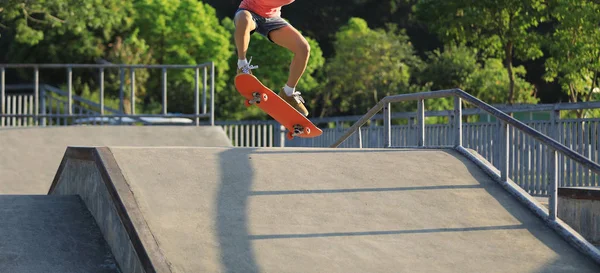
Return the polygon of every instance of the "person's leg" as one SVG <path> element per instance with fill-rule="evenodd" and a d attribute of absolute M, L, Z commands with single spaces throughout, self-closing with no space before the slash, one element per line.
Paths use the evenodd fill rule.
<path fill-rule="evenodd" d="M 252 15 L 249 11 L 245 10 L 241 10 L 235 14 L 234 21 L 235 27 L 234 38 L 237 50 L 238 60 L 238 73 L 249 73 L 251 74 L 250 70 L 249 63 L 246 58 L 246 54 L 249 46 L 250 40 L 251 31 L 255 30 L 257 26 L 254 20 Z"/>
<path fill-rule="evenodd" d="M 289 25 L 275 30 L 274 30 L 269 33 L 269 38 L 275 43 L 290 50 L 294 55 L 291 63 L 287 85 L 292 88 L 295 88 L 304 72 L 306 68 L 310 55 L 310 46 L 306 39 L 293 26 Z"/>
<path fill-rule="evenodd" d="M 298 82 L 305 70 L 310 56 L 310 46 L 305 38 L 291 25 L 286 26 L 273 30 L 268 34 L 272 42 L 290 50 L 293 54 L 293 58 L 291 64 L 287 83 L 283 88 L 279 95 L 304 115 L 307 116 L 309 112 L 303 104 L 304 100 L 295 89 Z"/>

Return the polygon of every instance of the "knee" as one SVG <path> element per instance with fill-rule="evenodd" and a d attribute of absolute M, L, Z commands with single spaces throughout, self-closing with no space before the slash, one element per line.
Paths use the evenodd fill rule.
<path fill-rule="evenodd" d="M 304 39 L 302 39 L 302 41 L 298 43 L 296 52 L 295 52 L 296 54 L 304 56 L 308 58 L 310 55 L 311 48 L 309 43 Z"/>
<path fill-rule="evenodd" d="M 252 15 L 247 11 L 244 10 L 239 12 L 235 15 L 234 21 L 236 28 L 242 28 L 240 29 L 248 28 L 250 27 L 250 23 L 252 20 Z"/>

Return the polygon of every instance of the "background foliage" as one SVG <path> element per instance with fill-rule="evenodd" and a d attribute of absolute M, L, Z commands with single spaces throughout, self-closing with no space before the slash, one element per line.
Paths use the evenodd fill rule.
<path fill-rule="evenodd" d="M 487 102 L 495 104 L 574 102 L 600 99 L 600 4 L 592 0 L 504 0 L 500 1 L 436 0 L 301 0 L 283 8 L 283 17 L 303 33 L 311 45 L 311 57 L 306 71 L 297 88 L 304 96 L 312 116 L 354 115 L 363 113 L 384 95 L 454 88 L 460 88 Z M 216 69 L 217 119 L 268 119 L 261 111 L 244 107 L 233 85 L 237 58 L 232 34 L 234 29 L 232 18 L 241 0 L 136 0 L 130 1 L 99 0 L 0 0 L 0 63 L 92 63 L 105 62 L 135 64 L 195 64 L 213 61 Z M 269 87 L 279 90 L 287 78 L 291 53 L 256 33 L 252 38 L 248 55 L 259 68 L 253 72 Z M 169 112 L 190 113 L 194 111 L 193 102 L 194 74 L 192 70 L 169 71 Z M 159 70 L 136 70 L 136 103 L 141 112 L 155 113 L 160 111 L 161 91 L 161 75 Z M 90 98 L 97 98 L 97 74 L 84 70 L 74 74 L 74 89 L 77 94 Z M 107 102 L 112 105 L 118 94 L 119 71 L 108 70 L 106 74 Z M 64 70 L 42 74 L 41 82 L 64 87 Z M 9 83 L 27 82 L 31 80 L 31 71 L 17 70 L 6 76 Z M 435 100 L 427 103 L 429 110 L 448 109 L 452 103 L 447 100 Z M 400 105 L 397 110 L 411 110 L 412 105 Z M 580 112 L 579 116 L 595 114 Z M 130 80 L 126 70 L 126 81 Z"/>

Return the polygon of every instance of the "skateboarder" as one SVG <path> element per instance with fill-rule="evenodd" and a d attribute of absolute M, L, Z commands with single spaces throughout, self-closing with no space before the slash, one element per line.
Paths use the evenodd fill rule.
<path fill-rule="evenodd" d="M 238 10 L 236 11 L 234 19 L 235 29 L 234 37 L 238 56 L 238 64 L 237 74 L 243 73 L 252 74 L 252 69 L 259 68 L 250 64 L 252 62 L 246 59 L 246 55 L 249 45 L 250 39 L 250 35 L 257 32 L 269 39 L 272 42 L 293 52 L 294 56 L 291 63 L 288 80 L 285 86 L 282 87 L 279 96 L 307 117 L 308 111 L 304 105 L 304 100 L 299 92 L 295 88 L 299 80 L 306 68 L 310 53 L 310 47 L 306 39 L 291 25 L 281 17 L 281 7 L 290 4 L 296 0 L 242 0 Z"/>

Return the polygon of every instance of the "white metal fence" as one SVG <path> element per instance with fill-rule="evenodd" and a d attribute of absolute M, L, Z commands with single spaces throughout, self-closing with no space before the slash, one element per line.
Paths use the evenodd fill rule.
<path fill-rule="evenodd" d="M 5 98 L 5 104 L 4 106 L 7 112 L 8 113 L 14 115 L 10 117 L 1 117 L 0 124 L 11 127 L 25 127 L 34 125 L 33 119 L 31 117 L 27 117 L 27 115 L 32 115 L 34 112 L 34 96 L 25 94 L 17 94 L 13 95 L 7 95 Z"/>

